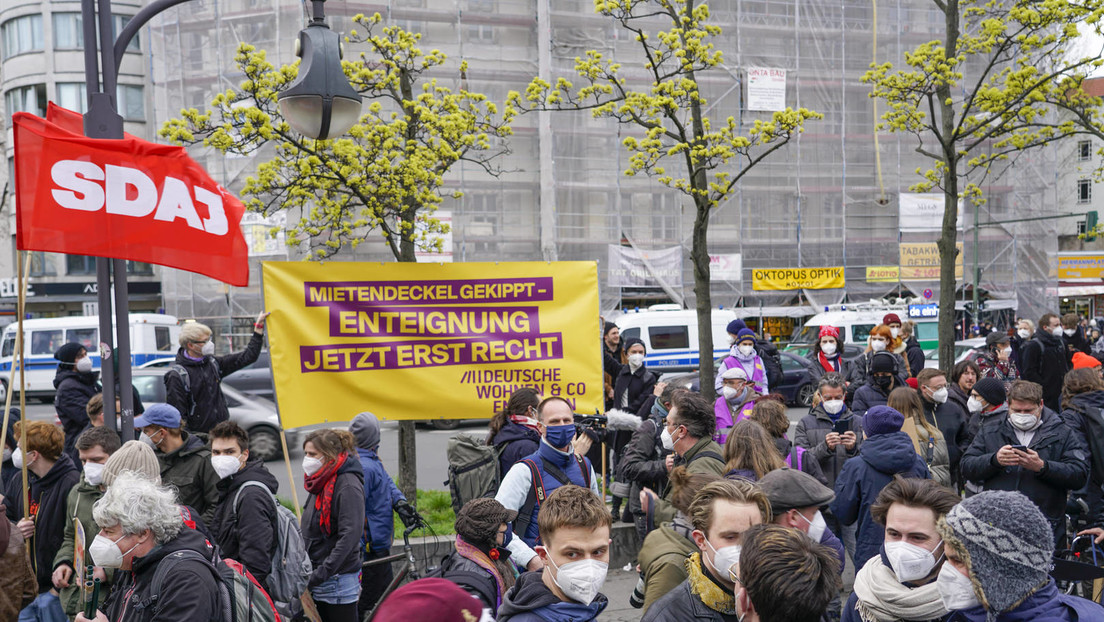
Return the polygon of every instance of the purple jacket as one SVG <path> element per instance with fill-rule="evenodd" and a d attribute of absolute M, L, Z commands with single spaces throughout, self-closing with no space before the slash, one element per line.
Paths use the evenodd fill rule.
<path fill-rule="evenodd" d="M 715 402 L 716 431 L 713 438 L 717 443 L 723 446 L 732 427 L 736 422 L 749 417 L 754 406 L 753 402 L 749 401 L 744 403 L 739 409 L 739 413 L 734 420 L 732 414 L 732 410 L 723 396 L 719 396 Z"/>

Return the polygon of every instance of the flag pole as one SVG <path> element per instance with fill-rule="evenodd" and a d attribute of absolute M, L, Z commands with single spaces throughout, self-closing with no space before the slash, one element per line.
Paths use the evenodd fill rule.
<path fill-rule="evenodd" d="M 19 369 L 21 375 L 23 370 L 22 366 L 22 362 L 19 357 L 13 357 L 12 369 L 9 375 L 8 388 L 5 398 L 5 402 L 3 420 L 3 427 L 0 431 L 0 450 L 6 448 L 7 438 L 10 422 L 10 412 L 14 389 L 14 372 L 16 368 L 16 362 L 20 362 Z M 23 347 L 23 332 L 20 328 L 15 338 L 15 351 L 22 352 Z M 25 285 L 27 278 L 26 269 L 19 269 L 19 273 L 22 274 L 22 280 L 19 284 L 20 290 L 20 297 L 25 289 Z M 21 261 L 23 256 L 21 252 L 18 256 Z M 17 312 L 20 306 L 17 302 Z"/>

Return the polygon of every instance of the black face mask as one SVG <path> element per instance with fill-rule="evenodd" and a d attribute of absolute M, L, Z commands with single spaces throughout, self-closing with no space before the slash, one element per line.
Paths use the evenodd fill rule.
<path fill-rule="evenodd" d="M 892 377 L 882 376 L 877 376 L 873 378 L 875 382 L 880 388 L 887 389 L 892 385 L 893 379 Z"/>

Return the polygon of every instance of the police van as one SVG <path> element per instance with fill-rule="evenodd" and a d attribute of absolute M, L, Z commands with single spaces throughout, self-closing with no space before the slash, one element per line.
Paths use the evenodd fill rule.
<path fill-rule="evenodd" d="M 627 312 L 612 321 L 619 327 L 622 342 L 630 338 L 638 338 L 644 342 L 647 352 L 645 359 L 646 366 L 655 373 L 679 372 L 697 369 L 699 364 L 698 325 L 696 310 L 686 310 L 677 305 L 654 305 L 648 309 Z M 713 309 L 712 314 L 713 358 L 718 358 L 728 353 L 730 348 L 726 325 L 737 317 L 733 310 Z"/>
<path fill-rule="evenodd" d="M 808 320 L 800 330 L 796 331 L 792 339 L 792 344 L 812 344 L 817 340 L 821 326 L 832 326 L 840 330 L 840 336 L 844 343 L 866 346 L 870 331 L 881 323 L 885 315 L 889 313 L 897 314 L 902 321 L 913 321 L 915 325 L 914 335 L 925 351 L 938 346 L 938 305 L 933 304 L 891 305 L 866 303 L 833 305 L 825 307 L 825 311 L 817 314 Z"/>
<path fill-rule="evenodd" d="M 94 370 L 100 370 L 99 331 L 99 320 L 97 316 L 78 316 L 72 317 L 33 319 L 23 321 L 23 344 L 26 371 L 26 390 L 28 398 L 52 399 L 55 391 L 53 381 L 59 361 L 53 356 L 58 348 L 68 342 L 79 342 L 88 352 Z M 176 317 L 158 314 L 139 313 L 128 315 L 132 365 L 138 366 L 153 360 L 175 356 L 180 330 Z M 14 386 L 17 393 L 21 383 L 18 368 L 12 378 L 18 322 L 6 326 L 0 339 L 0 401 L 4 400 L 9 386 Z"/>

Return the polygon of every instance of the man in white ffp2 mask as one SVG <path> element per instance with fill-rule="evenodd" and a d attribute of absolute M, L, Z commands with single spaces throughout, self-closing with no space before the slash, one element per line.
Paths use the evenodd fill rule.
<path fill-rule="evenodd" d="M 575 485 L 564 485 L 552 492 L 541 506 L 537 519 L 541 543 L 534 547 L 544 566 L 537 571 L 523 573 L 504 597 L 498 612 L 498 620 L 523 619 L 591 621 L 595 619 L 608 605 L 608 598 L 599 592 L 606 578 L 610 556 L 610 538 L 611 516 L 603 502 L 589 490 Z"/>

